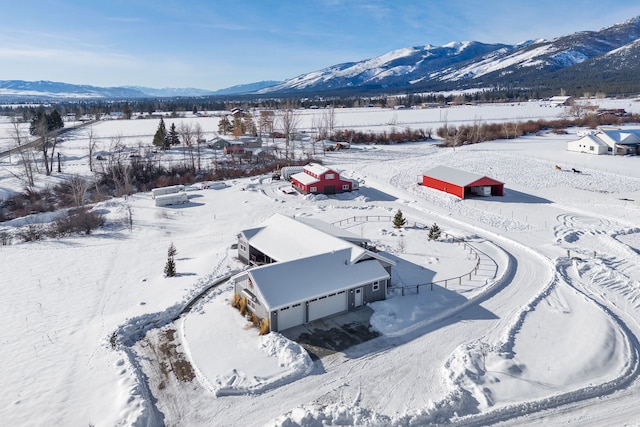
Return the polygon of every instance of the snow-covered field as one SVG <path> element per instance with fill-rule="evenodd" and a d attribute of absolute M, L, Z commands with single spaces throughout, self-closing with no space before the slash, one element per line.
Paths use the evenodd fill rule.
<path fill-rule="evenodd" d="M 107 215 L 108 224 L 95 235 L 0 246 L 1 366 L 0 414 L 7 425 L 229 425 L 312 426 L 316 425 L 397 426 L 440 424 L 473 425 L 638 425 L 640 305 L 640 157 L 589 156 L 564 150 L 577 131 L 569 128 L 569 135 L 541 135 L 442 150 L 429 142 L 383 146 L 359 146 L 323 155 L 323 162 L 362 184 L 358 192 L 328 197 L 292 195 L 282 191 L 286 184 L 263 176 L 226 181 L 224 186 L 189 190 L 189 203 L 180 207 L 156 208 L 148 192 L 104 202 L 94 208 Z M 438 224 L 445 232 L 465 239 L 481 256 L 477 275 L 420 293 L 395 294 L 373 305 L 372 325 L 382 336 L 314 362 L 299 345 L 276 333 L 260 336 L 229 304 L 231 290 L 223 279 L 242 267 L 232 246 L 239 230 L 254 226 L 276 212 L 333 222 L 356 216 L 391 216 L 400 208 L 411 223 Z M 399 263 L 391 279 L 396 287 L 423 283 L 425 268 L 433 272 L 433 282 L 471 272 L 476 262 L 467 250 L 449 241 L 429 242 L 426 230 L 410 226 L 396 231 L 388 221 L 350 222 L 350 231 L 368 237 Z M 336 110 L 339 127 L 381 130 L 391 126 L 436 129 L 443 120 L 521 120 L 562 115 L 562 109 L 532 104 L 450 108 L 443 119 L 441 110 Z M 416 185 L 416 176 L 439 164 L 487 175 L 505 183 L 505 196 L 463 200 Z M 109 121 L 94 125 L 93 133 L 103 138 L 105 151 L 112 138 L 149 144 L 157 120 Z M 70 134 L 60 147 L 66 158 L 63 174 L 88 174 L 86 128 Z M 0 195 L 21 190 L 16 159 L 0 158 Z M 162 277 L 167 249 L 172 241 L 177 249 L 177 278 Z M 0 231 L 49 220 L 43 216 L 0 224 Z M 639 113 L 640 104 L 631 99 L 603 103 Z M 210 132 L 217 128 L 217 118 L 192 119 Z M 205 296 L 183 314 L 186 304 L 210 286 Z M 315 111 L 304 111 L 302 126 L 310 128 Z M 570 173 L 571 166 L 582 170 L 582 174 Z M 0 121 L 0 132 L 10 124 Z M 130 211 L 134 227 L 127 226 Z"/>

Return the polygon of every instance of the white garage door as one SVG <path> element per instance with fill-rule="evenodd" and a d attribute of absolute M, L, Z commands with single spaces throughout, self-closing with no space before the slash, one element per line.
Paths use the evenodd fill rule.
<path fill-rule="evenodd" d="M 278 312 L 277 330 L 280 331 L 295 326 L 303 324 L 305 322 L 304 315 L 304 304 L 297 304 L 280 310 Z"/>
<path fill-rule="evenodd" d="M 347 293 L 343 290 L 342 292 L 336 293 L 309 301 L 309 321 L 311 321 L 337 313 L 342 312 L 347 310 L 348 301 L 347 300 Z"/>

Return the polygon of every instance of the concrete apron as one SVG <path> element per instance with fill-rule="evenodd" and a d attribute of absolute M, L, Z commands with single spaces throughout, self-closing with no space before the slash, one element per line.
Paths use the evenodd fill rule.
<path fill-rule="evenodd" d="M 307 351 L 313 360 L 318 360 L 325 356 L 346 350 L 350 347 L 377 337 L 381 334 L 371 330 L 369 320 L 374 311 L 370 308 L 365 306 L 354 310 L 324 318 L 288 329 L 280 332 L 285 337 L 302 345 Z"/>

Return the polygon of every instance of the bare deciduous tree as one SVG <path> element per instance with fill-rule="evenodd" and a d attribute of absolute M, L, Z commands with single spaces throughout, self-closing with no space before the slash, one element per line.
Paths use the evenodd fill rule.
<path fill-rule="evenodd" d="M 298 112 L 292 108 L 286 107 L 280 114 L 278 117 L 278 123 L 281 129 L 285 139 L 285 159 L 289 160 L 290 156 L 295 160 L 295 153 L 291 153 L 292 149 L 292 142 L 300 123 L 300 116 Z"/>
<path fill-rule="evenodd" d="M 190 123 L 186 123 L 182 122 L 179 128 L 179 132 L 182 138 L 182 141 L 186 148 L 187 152 L 189 156 L 191 170 L 195 171 L 194 141 L 195 135 L 193 127 Z"/>
<path fill-rule="evenodd" d="M 21 161 L 24 169 L 24 179 L 25 185 L 28 189 L 32 189 L 34 186 L 34 160 L 32 150 L 28 145 L 28 136 L 21 127 L 17 117 L 12 117 L 12 126 L 11 133 Z"/>
<path fill-rule="evenodd" d="M 34 134 L 38 139 L 38 146 L 43 156 L 43 161 L 45 168 L 45 173 L 48 177 L 51 175 L 53 162 L 53 157 L 57 141 L 57 137 L 50 138 L 48 127 L 48 122 L 46 117 L 43 113 L 34 127 Z"/>
<path fill-rule="evenodd" d="M 194 133 L 196 141 L 197 165 L 197 171 L 201 171 L 201 143 L 205 143 L 204 139 L 203 132 L 201 125 L 197 122 L 194 128 Z"/>
<path fill-rule="evenodd" d="M 88 133 L 88 141 L 89 141 L 88 145 L 89 155 L 89 168 L 92 173 L 94 170 L 94 158 L 95 150 L 97 142 L 94 135 L 93 126 L 90 126 Z"/>
<path fill-rule="evenodd" d="M 265 132 L 273 136 L 274 126 L 274 112 L 271 110 L 264 110 L 260 111 L 260 115 L 258 123 L 259 130 L 261 134 Z"/>
<path fill-rule="evenodd" d="M 76 175 L 71 178 L 68 183 L 71 190 L 72 195 L 74 202 L 75 208 L 84 207 L 86 200 L 86 195 L 89 187 L 91 183 L 84 179 Z"/>

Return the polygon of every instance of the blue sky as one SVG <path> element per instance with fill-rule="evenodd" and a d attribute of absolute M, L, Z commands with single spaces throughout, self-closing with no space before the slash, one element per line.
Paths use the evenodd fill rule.
<path fill-rule="evenodd" d="M 551 0 L 412 0 L 127 0 L 76 1 L 4 0 L 0 3 L 0 80 L 46 80 L 101 86 L 195 87 L 212 90 L 264 80 L 282 80 L 340 63 L 372 58 L 393 50 L 411 46 L 440 45 L 453 41 L 475 40 L 487 43 L 516 43 L 527 39 L 548 38 L 585 30 L 597 30 L 640 15 L 640 2 L 636 0 Z"/>

